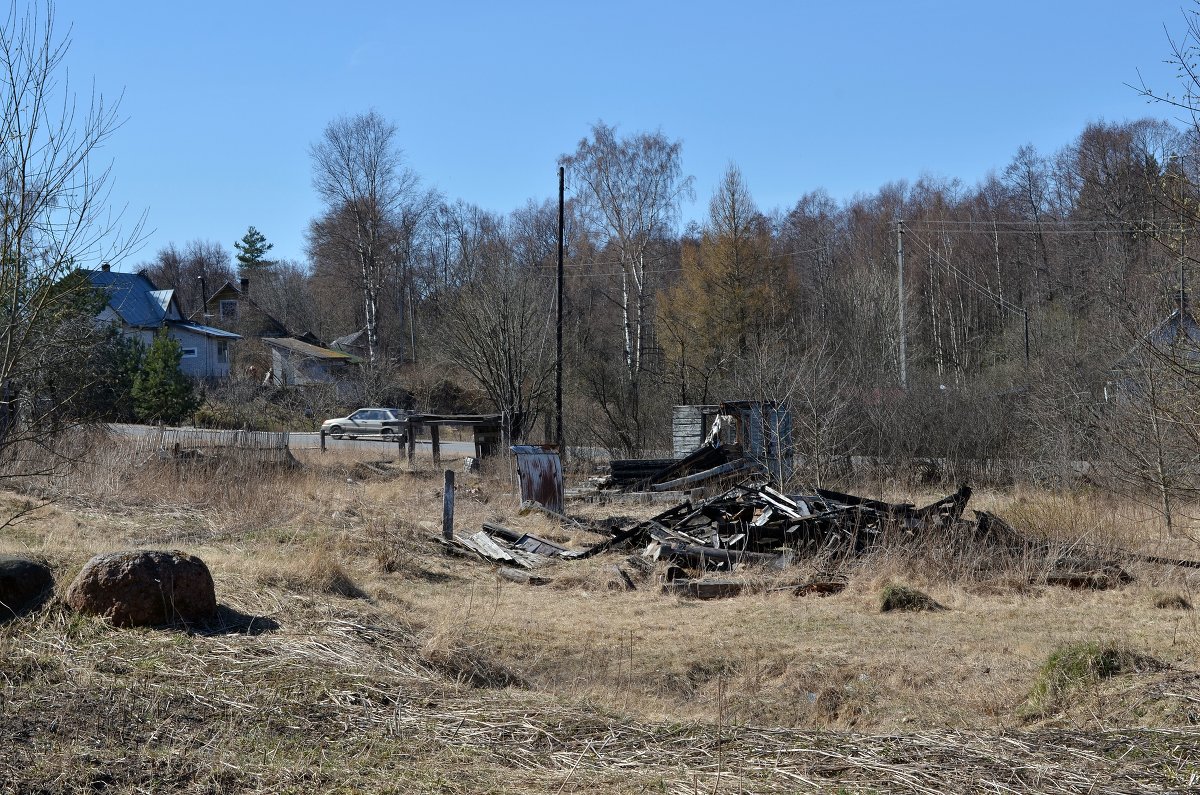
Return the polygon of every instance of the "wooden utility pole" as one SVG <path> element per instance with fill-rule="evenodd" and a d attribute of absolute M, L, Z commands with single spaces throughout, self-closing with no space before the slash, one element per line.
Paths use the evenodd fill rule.
<path fill-rule="evenodd" d="M 1024 350 L 1027 369 L 1030 361 L 1030 346 L 1029 323 L 1029 316 L 1027 308 L 1022 308 L 1021 311 L 1023 316 L 1024 334 Z"/>
<path fill-rule="evenodd" d="M 564 285 L 564 204 L 565 170 L 561 165 L 558 170 L 558 204 L 557 293 L 556 370 L 556 420 L 555 438 L 561 460 L 566 458 L 563 429 L 563 393 L 562 389 L 563 373 L 563 307 Z"/>
<path fill-rule="evenodd" d="M 454 517 L 455 487 L 455 474 L 453 470 L 445 470 L 444 475 L 443 504 L 442 531 L 443 537 L 447 540 L 452 540 L 454 535 L 453 531 Z"/>
<path fill-rule="evenodd" d="M 898 293 L 899 347 L 899 359 L 900 385 L 902 389 L 907 389 L 906 354 L 905 305 L 903 251 L 903 239 L 904 231 L 902 218 L 897 218 L 897 252 L 898 274 Z"/>

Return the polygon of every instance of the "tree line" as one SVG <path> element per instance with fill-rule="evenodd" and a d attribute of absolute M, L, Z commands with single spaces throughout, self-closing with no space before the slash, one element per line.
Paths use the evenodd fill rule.
<path fill-rule="evenodd" d="M 1099 396 L 1114 364 L 1179 302 L 1180 269 L 1192 279 L 1198 152 L 1196 135 L 1162 120 L 1092 123 L 1059 151 L 1043 153 L 1027 145 L 978 185 L 938 176 L 888 183 L 875 192 L 839 201 L 819 189 L 801 194 L 792 207 L 763 209 L 735 164 L 719 180 L 703 220 L 680 225 L 680 203 L 693 196 L 693 179 L 683 172 L 682 143 L 659 131 L 626 133 L 600 121 L 559 163 L 566 169 L 565 402 L 568 441 L 634 456 L 668 447 L 671 405 L 737 399 L 786 399 L 796 415 L 798 443 L 815 467 L 831 456 L 1040 457 L 1052 443 L 1062 457 L 1083 426 L 1069 418 Z M 557 209 L 554 199 L 533 200 L 505 215 L 443 197 L 406 165 L 396 125 L 372 112 L 333 121 L 310 150 L 315 186 L 326 208 L 308 227 L 308 262 L 242 262 L 241 271 L 255 279 L 254 299 L 290 326 L 327 340 L 364 329 L 369 368 L 388 369 L 424 402 L 470 402 L 520 418 L 518 433 L 539 439 L 552 406 Z M 228 249 L 197 241 L 160 251 L 148 268 L 156 282 L 179 289 L 186 306 L 197 306 L 198 274 L 213 288 L 235 275 Z"/>
<path fill-rule="evenodd" d="M 1023 147 L 978 185 L 931 175 L 846 199 L 799 187 L 792 206 L 763 209 L 735 164 L 721 176 L 702 221 L 681 223 L 681 204 L 694 197 L 694 179 L 683 170 L 683 143 L 661 131 L 627 131 L 599 121 L 557 162 L 566 172 L 564 337 L 566 442 L 630 457 L 669 449 L 671 406 L 734 399 L 770 399 L 789 403 L 802 478 L 819 483 L 843 473 L 852 460 L 1017 461 L 1022 476 L 1059 477 L 1097 459 L 1126 461 L 1128 481 L 1150 483 L 1165 497 L 1191 482 L 1199 437 L 1189 408 L 1195 394 L 1190 345 L 1144 346 L 1163 319 L 1182 310 L 1195 270 L 1200 149 L 1196 126 L 1143 120 L 1091 123 L 1056 152 Z M 141 264 L 160 288 L 174 287 L 186 313 L 202 312 L 203 298 L 229 279 L 250 278 L 255 302 L 290 328 L 326 341 L 362 330 L 365 381 L 381 396 L 410 390 L 418 407 L 434 411 L 499 411 L 511 418 L 516 438 L 549 438 L 555 364 L 557 202 L 544 197 L 502 214 L 444 196 L 406 163 L 397 126 L 373 111 L 333 120 L 309 149 L 313 183 L 324 209 L 309 225 L 305 262 L 271 260 L 269 240 L 253 226 L 233 245 L 205 240 L 169 245 Z M 91 161 L 121 121 L 115 107 L 97 99 L 86 114 L 62 101 L 55 81 L 68 42 L 56 37 L 50 16 L 26 15 L 14 5 L 0 32 L 0 54 L 13 74 L 3 111 L 4 204 L 0 280 L 5 325 L 0 374 L 0 430 L 9 434 L 13 394 L 37 409 L 33 396 L 84 392 L 99 379 L 70 379 L 90 357 L 87 290 L 65 279 L 84 262 L 117 259 L 137 244 L 139 225 L 119 236 L 104 203 L 108 171 Z M 1195 54 L 1194 32 L 1172 44 L 1180 64 Z M 1175 104 L 1193 107 L 1188 91 Z"/>

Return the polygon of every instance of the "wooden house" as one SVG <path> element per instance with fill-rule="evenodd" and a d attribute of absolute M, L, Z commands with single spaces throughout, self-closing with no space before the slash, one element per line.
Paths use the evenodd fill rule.
<path fill-rule="evenodd" d="M 93 286 L 106 296 L 107 304 L 96 318 L 99 323 L 118 325 L 125 337 L 138 339 L 148 346 L 156 334 L 163 330 L 180 344 L 182 352 L 180 368 L 183 373 L 196 379 L 223 379 L 230 375 L 231 344 L 242 338 L 236 332 L 191 321 L 183 318 L 174 290 L 159 290 L 144 273 L 127 273 L 112 271 L 106 263 L 100 270 L 85 272 Z"/>

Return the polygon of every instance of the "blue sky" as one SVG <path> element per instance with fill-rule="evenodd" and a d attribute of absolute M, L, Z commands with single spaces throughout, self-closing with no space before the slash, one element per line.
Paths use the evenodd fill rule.
<path fill-rule="evenodd" d="M 312 189 L 308 149 L 331 119 L 372 109 L 395 122 L 409 165 L 443 194 L 502 213 L 556 193 L 556 157 L 572 149 L 598 119 L 625 133 L 658 129 L 683 143 L 683 169 L 696 178 L 696 202 L 684 209 L 685 218 L 703 218 L 713 188 L 730 162 L 738 164 L 761 210 L 790 207 L 804 193 L 822 187 L 839 200 L 874 191 L 887 182 L 930 174 L 974 183 L 1006 164 L 1025 142 L 1048 153 L 1070 142 L 1089 121 L 1173 116 L 1167 108 L 1149 105 L 1126 85 L 1143 76 L 1153 86 L 1174 87 L 1165 29 L 1181 32 L 1185 3 L 1175 0 L 1010 0 L 1004 3 L 956 2 L 558 2 L 170 2 L 59 0 L 58 27 L 72 25 L 71 82 L 86 94 L 92 80 L 106 97 L 123 93 L 124 125 L 102 153 L 113 161 L 114 198 L 134 215 L 146 210 L 148 235 L 143 248 L 120 265 L 133 268 L 169 242 L 212 239 L 229 247 L 253 224 L 275 244 L 274 257 L 303 260 L 306 225 L 322 209 Z"/>

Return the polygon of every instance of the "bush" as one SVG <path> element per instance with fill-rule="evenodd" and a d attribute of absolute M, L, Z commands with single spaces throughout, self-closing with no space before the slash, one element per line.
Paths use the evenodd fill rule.
<path fill-rule="evenodd" d="M 1044 717 L 1062 708 L 1068 697 L 1076 694 L 1101 681 L 1120 674 L 1152 670 L 1162 665 L 1154 658 L 1136 653 L 1113 642 L 1102 643 L 1094 641 L 1065 645 L 1052 652 L 1040 669 L 1032 690 L 1020 712 L 1026 720 Z"/>
<path fill-rule="evenodd" d="M 196 398 L 193 382 L 179 369 L 183 351 L 179 342 L 161 332 L 155 336 L 144 357 L 141 368 L 134 378 L 131 391 L 136 415 L 141 421 L 174 424 L 191 414 L 198 406 L 200 401 Z"/>
<path fill-rule="evenodd" d="M 946 608 L 921 591 L 905 586 L 892 584 L 885 587 L 882 593 L 880 612 L 900 611 L 917 612 L 924 611 L 940 611 Z"/>

